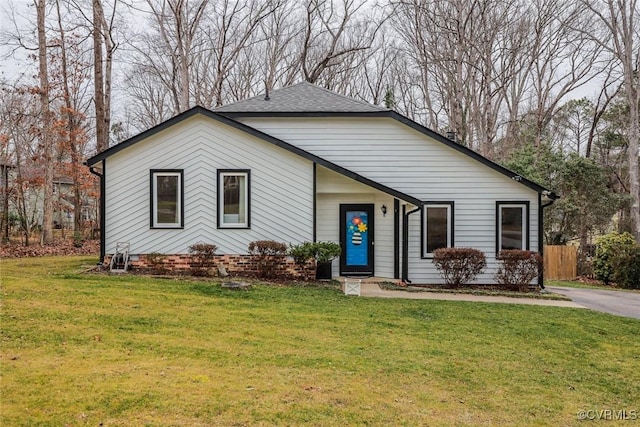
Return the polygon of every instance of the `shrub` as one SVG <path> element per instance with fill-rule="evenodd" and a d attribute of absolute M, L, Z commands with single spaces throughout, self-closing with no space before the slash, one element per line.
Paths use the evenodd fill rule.
<path fill-rule="evenodd" d="M 308 271 L 308 265 L 310 260 L 314 258 L 315 252 L 315 243 L 309 242 L 304 242 L 304 243 L 290 247 L 288 251 L 288 255 L 293 258 L 294 262 L 302 273 L 303 277 L 307 279 L 309 275 L 307 269 Z"/>
<path fill-rule="evenodd" d="M 274 241 L 264 240 L 251 242 L 248 247 L 248 253 L 257 257 L 257 267 L 259 276 L 263 278 L 272 278 L 277 275 L 278 267 L 282 264 L 287 253 L 287 248 L 286 244 Z"/>
<path fill-rule="evenodd" d="M 83 245 L 85 240 L 81 232 L 75 231 L 73 237 L 73 243 L 74 247 L 79 248 L 81 248 Z"/>
<path fill-rule="evenodd" d="M 191 265 L 191 274 L 194 276 L 208 276 L 210 268 L 214 267 L 214 259 L 217 246 L 213 244 L 199 243 L 190 246 L 188 251 L 192 254 Z"/>
<path fill-rule="evenodd" d="M 166 255 L 162 254 L 158 252 L 153 252 L 146 255 L 146 259 L 150 269 L 152 273 L 159 274 L 164 274 L 167 270 L 164 264 L 165 258 L 166 260 Z"/>
<path fill-rule="evenodd" d="M 621 234 L 616 232 L 613 232 L 596 239 L 596 249 L 593 261 L 593 271 L 596 279 L 600 280 L 607 286 L 613 279 L 615 269 L 613 263 L 615 256 L 622 253 L 635 246 L 635 242 L 634 238 L 631 234 L 626 232 Z"/>
<path fill-rule="evenodd" d="M 635 246 L 635 247 L 627 249 L 614 257 L 613 262 L 614 271 L 613 278 L 616 283 L 622 287 L 634 289 L 640 289 L 640 246 Z"/>
<path fill-rule="evenodd" d="M 334 258 L 338 257 L 342 253 L 342 249 L 340 244 L 332 242 L 317 242 L 313 244 L 314 248 L 314 257 L 318 263 L 326 263 L 331 262 Z"/>
<path fill-rule="evenodd" d="M 330 264 L 333 259 L 340 255 L 342 251 L 341 247 L 338 243 L 330 242 L 305 242 L 299 245 L 293 246 L 289 249 L 288 255 L 293 258 L 295 263 L 304 274 L 305 278 L 308 278 L 307 266 L 309 261 L 314 258 L 316 267 L 316 276 L 318 276 L 318 266 L 323 265 Z M 331 273 L 329 267 L 328 271 L 328 278 L 330 278 Z"/>
<path fill-rule="evenodd" d="M 314 244 L 314 255 L 316 262 L 316 271 L 315 278 L 318 280 L 330 280 L 332 276 L 332 270 L 331 261 L 341 254 L 342 250 L 339 244 L 331 242 L 318 242 Z"/>
<path fill-rule="evenodd" d="M 474 280 L 476 276 L 482 272 L 486 265 L 486 259 L 484 254 L 480 250 L 469 248 L 441 248 L 434 251 L 433 261 L 440 274 L 448 285 L 452 287 L 456 287 Z"/>
<path fill-rule="evenodd" d="M 517 291 L 527 291 L 532 281 L 537 277 L 543 266 L 543 261 L 541 256 L 536 252 L 520 250 L 503 250 L 498 253 L 496 258 L 501 264 L 496 274 L 495 278 L 498 284 L 504 285 L 507 289 Z"/>

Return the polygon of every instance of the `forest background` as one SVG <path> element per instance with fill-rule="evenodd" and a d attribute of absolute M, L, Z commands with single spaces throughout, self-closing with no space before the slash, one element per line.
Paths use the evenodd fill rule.
<path fill-rule="evenodd" d="M 584 252 L 595 236 L 611 230 L 628 231 L 640 242 L 639 117 L 640 6 L 636 0 L 37 0 L 33 3 L 1 2 L 0 55 L 0 168 L 5 182 L 2 192 L 2 236 L 5 242 L 16 229 L 27 244 L 35 230 L 43 244 L 54 242 L 54 212 L 61 208 L 55 184 L 65 179 L 71 189 L 65 201 L 76 237 L 97 225 L 97 179 L 82 163 L 88 157 L 196 105 L 213 108 L 305 80 L 353 98 L 391 108 L 561 195 L 546 211 L 544 237 L 547 245 L 578 241 Z"/>

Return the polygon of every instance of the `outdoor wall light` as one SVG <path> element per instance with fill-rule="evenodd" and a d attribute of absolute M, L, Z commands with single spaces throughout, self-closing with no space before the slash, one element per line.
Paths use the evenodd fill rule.
<path fill-rule="evenodd" d="M 381 207 L 381 211 L 383 215 L 383 217 L 386 217 L 387 212 L 387 208 L 386 205 L 382 205 Z"/>

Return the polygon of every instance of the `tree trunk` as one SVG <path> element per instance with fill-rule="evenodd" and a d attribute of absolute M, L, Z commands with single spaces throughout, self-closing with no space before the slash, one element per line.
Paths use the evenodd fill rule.
<path fill-rule="evenodd" d="M 9 230 L 10 230 L 9 223 L 9 166 L 5 164 L 6 165 L 2 165 L 2 170 L 4 183 L 3 206 L 3 227 L 4 225 L 3 234 L 3 241 L 8 242 L 10 241 Z"/>
<path fill-rule="evenodd" d="M 94 62 L 93 60 L 94 74 L 94 100 L 96 120 L 96 148 L 99 153 L 108 148 L 108 121 L 105 122 L 105 98 L 104 85 L 105 77 L 103 71 L 103 43 L 102 24 L 104 20 L 104 16 L 102 6 L 99 0 L 92 0 L 93 23 L 92 27 Z"/>
<path fill-rule="evenodd" d="M 105 67 L 103 77 L 104 84 L 103 95 L 103 116 L 100 118 L 104 129 L 104 140 L 102 145 L 105 150 L 109 145 L 111 126 L 110 122 L 111 116 L 111 109 L 110 105 L 112 82 L 112 71 L 113 55 L 116 47 L 112 38 L 112 28 L 107 24 L 102 7 L 101 11 L 103 38 L 106 52 Z M 117 0 L 113 4 L 114 14 L 116 9 Z"/>
<path fill-rule="evenodd" d="M 640 91 L 637 74 L 638 50 L 637 42 L 634 38 L 636 27 L 636 19 L 639 13 L 636 0 L 631 0 L 622 4 L 609 0 L 609 9 L 611 16 L 615 17 L 616 9 L 622 6 L 618 11 L 621 15 L 621 19 L 617 22 L 615 21 L 611 24 L 614 31 L 614 37 L 615 49 L 621 62 L 624 76 L 624 85 L 627 103 L 629 108 L 628 151 L 629 161 L 629 188 L 631 199 L 630 215 L 632 220 L 633 232 L 636 242 L 640 243 L 640 186 L 638 164 L 640 132 L 640 120 L 638 103 L 640 102 Z"/>
<path fill-rule="evenodd" d="M 628 138 L 629 191 L 631 200 L 630 216 L 632 221 L 633 233 L 636 241 L 640 243 L 640 187 L 638 165 L 640 131 L 639 114 L 640 90 L 638 78 L 639 42 L 636 37 L 638 24 L 636 22 L 640 17 L 640 13 L 637 0 L 607 0 L 603 2 L 588 0 L 582 0 L 582 4 L 588 8 L 599 22 L 604 35 L 587 33 L 592 37 L 614 58 L 617 64 L 616 71 L 621 72 L 623 83 L 625 101 L 629 109 Z"/>
<path fill-rule="evenodd" d="M 43 151 L 44 173 L 44 186 L 42 236 L 42 241 L 45 245 L 51 243 L 53 239 L 53 190 L 54 168 L 53 142 L 50 133 L 49 89 L 47 57 L 47 43 L 45 31 L 45 11 L 46 4 L 45 0 L 36 0 L 38 45 L 39 71 L 40 92 L 39 90 L 41 121 L 41 142 Z"/>
<path fill-rule="evenodd" d="M 629 81 L 627 91 L 630 91 L 629 100 L 629 145 L 628 149 L 629 163 L 629 189 L 631 196 L 631 216 L 633 227 L 633 232 L 636 242 L 640 243 L 640 195 L 639 166 L 638 162 L 640 133 L 638 102 L 638 87 L 633 85 L 632 81 Z M 634 77 L 632 74 L 629 79 L 633 81 Z"/>

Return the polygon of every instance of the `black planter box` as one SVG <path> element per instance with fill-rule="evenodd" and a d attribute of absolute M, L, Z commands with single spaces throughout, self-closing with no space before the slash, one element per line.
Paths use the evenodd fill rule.
<path fill-rule="evenodd" d="M 332 266 L 331 262 L 326 262 L 328 263 L 317 263 L 316 270 L 316 280 L 330 280 L 332 275 Z"/>

